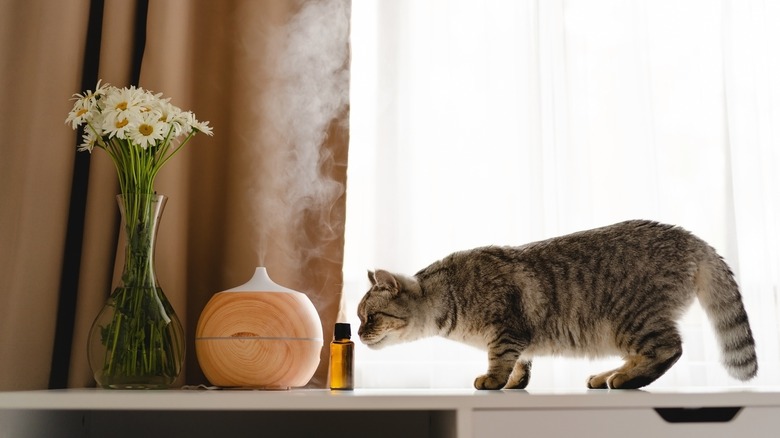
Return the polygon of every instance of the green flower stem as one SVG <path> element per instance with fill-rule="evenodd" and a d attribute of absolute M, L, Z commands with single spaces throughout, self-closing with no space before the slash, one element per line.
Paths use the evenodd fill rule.
<path fill-rule="evenodd" d="M 163 157 L 161 161 L 154 171 L 153 174 L 153 178 L 164 164 L 171 158 L 190 141 L 192 137 L 194 137 L 196 131 L 191 131 L 188 135 L 178 146 L 169 153 L 167 153 L 169 149 L 170 141 L 165 141 L 165 149 L 162 155 Z"/>
<path fill-rule="evenodd" d="M 121 193 L 152 194 L 156 176 L 163 166 L 187 144 L 198 131 L 194 129 L 189 132 L 184 140 L 180 142 L 173 148 L 172 144 L 174 129 L 172 125 L 164 139 L 158 143 L 145 148 L 138 147 L 129 140 L 116 137 L 105 138 L 101 136 L 97 138 L 96 146 L 107 151 L 117 169 Z M 100 132 L 88 123 L 86 129 L 90 129 L 94 132 Z"/>
<path fill-rule="evenodd" d="M 115 321 L 112 322 L 113 335 L 111 339 L 111 345 L 109 357 L 106 363 L 106 369 L 108 374 L 111 375 L 113 374 L 113 368 L 114 362 L 116 355 L 116 348 L 118 344 L 118 339 L 121 329 L 122 315 L 118 313 L 115 317 Z"/>

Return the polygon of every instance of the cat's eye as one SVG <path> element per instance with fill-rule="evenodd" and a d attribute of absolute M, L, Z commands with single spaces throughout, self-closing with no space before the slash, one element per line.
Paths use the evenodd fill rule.
<path fill-rule="evenodd" d="M 369 324 L 373 324 L 375 320 L 375 315 L 373 314 L 369 314 L 371 315 L 367 315 L 366 319 L 366 323 Z"/>

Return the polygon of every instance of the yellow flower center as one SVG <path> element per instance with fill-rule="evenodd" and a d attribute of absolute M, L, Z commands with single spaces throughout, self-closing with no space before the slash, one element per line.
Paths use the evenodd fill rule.
<path fill-rule="evenodd" d="M 88 112 L 88 110 L 86 109 L 80 109 L 75 116 L 80 117 Z"/>
<path fill-rule="evenodd" d="M 117 104 L 116 107 L 117 110 L 123 111 L 127 109 L 128 105 L 126 101 L 124 101 Z"/>
<path fill-rule="evenodd" d="M 152 126 L 147 124 L 141 124 L 139 127 L 139 131 L 142 135 L 146 136 L 150 136 L 153 132 L 154 131 Z"/>
<path fill-rule="evenodd" d="M 115 125 L 117 129 L 122 128 L 128 124 L 130 122 L 126 119 L 122 119 L 122 120 L 116 122 Z"/>

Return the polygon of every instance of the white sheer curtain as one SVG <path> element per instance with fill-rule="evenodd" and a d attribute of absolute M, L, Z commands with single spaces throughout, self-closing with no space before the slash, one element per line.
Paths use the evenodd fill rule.
<path fill-rule="evenodd" d="M 357 329 L 356 305 L 368 286 L 365 270 L 380 267 L 410 274 L 453 251 L 488 244 L 518 244 L 632 218 L 646 218 L 682 225 L 711 243 L 732 265 L 740 281 L 758 346 L 760 372 L 752 384 L 780 384 L 780 343 L 778 337 L 780 274 L 780 60 L 780 1 L 652 0 L 523 1 L 363 0 L 353 3 L 351 127 L 345 272 L 345 316 Z M 372 352 L 357 342 L 357 385 L 364 387 L 470 387 L 474 377 L 486 370 L 486 353 L 440 339 L 432 339 Z M 711 329 L 697 304 L 683 322 L 684 356 L 655 386 L 739 385 L 723 371 Z M 536 359 L 530 388 L 582 387 L 587 376 L 619 363 L 619 358 L 595 362 L 563 358 Z"/>

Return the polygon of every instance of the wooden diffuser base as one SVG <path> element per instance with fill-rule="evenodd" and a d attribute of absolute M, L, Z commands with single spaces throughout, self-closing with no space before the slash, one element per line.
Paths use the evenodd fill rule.
<path fill-rule="evenodd" d="M 269 389 L 285 389 L 306 385 L 318 367 L 323 340 L 321 322 L 314 306 L 306 295 L 275 284 L 268 277 L 265 268 L 257 268 L 254 277 L 246 284 L 214 295 L 201 313 L 196 330 L 196 353 L 200 366 L 210 383 L 215 386 Z"/>

